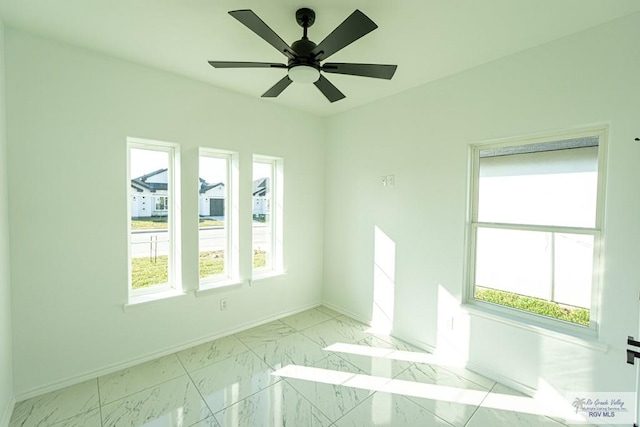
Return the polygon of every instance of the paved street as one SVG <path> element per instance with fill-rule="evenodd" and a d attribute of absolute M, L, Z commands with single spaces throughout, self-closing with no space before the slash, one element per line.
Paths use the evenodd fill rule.
<path fill-rule="evenodd" d="M 131 257 L 145 257 L 157 255 L 168 255 L 168 234 L 166 230 L 145 230 L 132 232 L 131 237 Z M 222 250 L 226 246 L 223 228 L 207 228 L 200 230 L 200 239 L 203 250 Z M 259 247 L 264 248 L 268 247 L 270 241 L 269 228 L 263 225 L 259 224 L 254 226 L 254 248 Z"/>

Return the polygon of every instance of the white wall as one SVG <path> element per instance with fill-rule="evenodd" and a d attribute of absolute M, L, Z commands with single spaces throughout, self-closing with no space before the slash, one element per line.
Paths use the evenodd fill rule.
<path fill-rule="evenodd" d="M 309 190 L 323 188 L 324 121 L 309 115 L 274 106 L 267 101 L 239 95 L 183 78 L 9 29 L 6 36 L 7 78 L 7 113 L 11 227 L 11 252 L 14 322 L 15 393 L 20 399 L 70 382 L 244 326 L 321 302 L 323 212 L 317 208 L 323 193 Z M 241 276 L 249 280 L 251 268 L 251 166 L 253 154 L 283 157 L 285 165 L 285 275 L 229 290 L 196 297 L 198 237 L 198 146 L 238 151 L 240 156 L 241 224 Z M 189 295 L 123 311 L 127 296 L 127 223 L 126 136 L 180 142 L 182 159 L 183 279 Z M 99 194 L 100 208 L 90 213 L 78 208 Z M 219 312 L 219 298 L 228 298 L 229 311 Z"/>
<path fill-rule="evenodd" d="M 13 377 L 12 354 L 12 330 L 10 284 L 9 251 L 9 236 L 8 199 L 6 137 L 5 104 L 5 75 L 4 48 L 5 44 L 4 35 L 4 25 L 0 20 L 0 426 L 8 425 L 9 418 L 13 407 Z"/>
<path fill-rule="evenodd" d="M 374 231 L 376 226 L 395 243 L 394 334 L 434 348 L 456 347 L 471 365 L 500 378 L 546 393 L 575 391 L 633 391 L 635 369 L 625 363 L 626 335 L 638 335 L 638 310 L 640 234 L 640 196 L 640 144 L 633 139 L 640 134 L 640 55 L 636 44 L 640 37 L 640 15 L 636 14 L 588 31 L 508 57 L 331 118 L 328 129 L 325 195 L 325 259 L 324 298 L 327 303 L 367 320 L 372 318 L 374 271 Z M 465 237 L 469 144 L 501 138 L 586 127 L 595 124 L 610 125 L 605 228 L 604 271 L 599 341 L 611 347 L 607 350 L 574 344 L 459 310 L 464 283 Z M 395 174 L 395 187 L 381 187 L 381 176 Z"/>

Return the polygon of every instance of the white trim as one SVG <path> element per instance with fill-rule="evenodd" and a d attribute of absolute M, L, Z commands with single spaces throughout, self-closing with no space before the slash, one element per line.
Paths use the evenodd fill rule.
<path fill-rule="evenodd" d="M 527 231 L 569 234 L 579 234 L 596 236 L 601 233 L 599 230 L 591 228 L 585 228 L 561 226 L 534 225 L 532 224 L 519 224 L 515 223 L 511 224 L 507 223 L 498 223 L 480 222 L 478 221 L 471 224 L 476 228 L 484 228 L 503 229 Z"/>
<path fill-rule="evenodd" d="M 60 380 L 51 382 L 44 385 L 32 388 L 16 395 L 16 400 L 21 401 L 83 382 L 90 380 L 141 364 L 162 357 L 211 341 L 241 332 L 245 330 L 311 309 L 322 305 L 320 301 L 315 302 L 301 306 L 296 309 L 285 311 L 279 314 L 271 316 L 243 324 L 237 327 L 209 335 L 158 351 L 150 353 L 144 356 L 133 358 L 123 362 L 113 364 Z"/>
<path fill-rule="evenodd" d="M 600 298 L 602 274 L 598 274 L 602 268 L 602 246 L 604 237 L 604 203 L 606 182 L 606 159 L 608 148 L 608 124 L 570 131 L 550 132 L 542 134 L 507 138 L 470 144 L 468 154 L 467 213 L 465 227 L 465 252 L 463 300 L 467 306 L 474 306 L 480 313 L 488 311 L 494 314 L 493 318 L 505 316 L 515 322 L 523 321 L 525 325 L 534 324 L 538 327 L 549 329 L 551 333 L 564 333 L 580 337 L 584 335 L 588 341 L 593 341 L 593 336 L 597 339 L 601 298 Z M 491 147 L 506 147 L 556 141 L 597 135 L 598 139 L 598 175 L 595 226 L 591 228 L 490 223 L 478 222 L 479 188 L 479 151 Z M 475 275 L 477 227 L 513 229 L 550 232 L 561 232 L 592 235 L 594 239 L 593 264 L 593 277 L 591 290 L 590 321 L 589 327 L 581 327 L 561 320 L 507 307 L 492 307 L 496 304 L 483 303 L 475 299 Z M 588 329 L 584 334 L 581 329 Z"/>
<path fill-rule="evenodd" d="M 135 308 L 152 303 L 163 301 L 173 298 L 188 295 L 187 293 L 181 290 L 171 289 L 160 292 L 156 292 L 136 295 L 129 298 L 129 302 L 124 304 L 124 311 L 126 312 L 130 311 Z"/>
<path fill-rule="evenodd" d="M 528 396 L 532 397 L 536 394 L 537 390 L 531 387 L 513 380 L 510 378 L 497 373 L 494 371 L 486 369 L 479 365 L 469 361 L 466 361 L 463 367 L 468 370 L 485 377 L 500 384 L 507 386 Z M 421 341 L 406 337 L 393 331 L 392 336 L 420 349 L 433 354 L 437 352 L 436 348 L 428 344 Z M 471 378 L 467 380 L 473 381 Z"/>
<path fill-rule="evenodd" d="M 202 282 L 199 289 L 195 290 L 196 297 L 200 297 L 214 294 L 216 290 L 217 291 L 228 290 L 235 288 L 240 288 L 244 285 L 244 281 L 226 280 L 222 281 L 208 282 L 206 287 Z"/>
<path fill-rule="evenodd" d="M 519 136 L 512 136 L 479 141 L 471 143 L 471 148 L 478 147 L 485 148 L 490 145 L 495 147 L 508 146 L 516 144 L 532 144 L 554 140 L 559 140 L 577 138 L 591 136 L 598 134 L 607 138 L 610 123 L 602 122 L 581 127 L 565 129 L 549 130 L 550 131 L 532 133 Z"/>
<path fill-rule="evenodd" d="M 366 319 L 357 314 L 356 314 L 345 309 L 341 307 L 335 305 L 331 303 L 327 303 L 326 301 L 321 304 L 341 314 L 351 318 L 360 322 L 366 325 L 370 326 L 371 321 L 370 319 Z"/>
<path fill-rule="evenodd" d="M 502 313 L 498 313 L 484 307 L 485 304 L 465 304 L 460 307 L 462 312 L 472 316 L 476 316 L 499 322 L 506 325 L 517 328 L 543 336 L 549 337 L 564 342 L 580 346 L 585 348 L 597 350 L 606 353 L 610 349 L 609 345 L 598 340 L 598 336 L 595 331 L 591 330 L 586 327 L 580 327 L 583 331 L 562 328 L 552 324 L 542 326 L 537 322 L 529 322 L 528 316 L 520 318 L 517 315 L 519 311 L 496 305 L 497 307 L 510 312 Z M 547 321 L 556 323 L 560 321 L 549 318 Z"/>
<path fill-rule="evenodd" d="M 4 409 L 2 413 L 2 417 L 0 419 L 0 427 L 8 427 L 15 407 L 16 399 L 12 396 L 11 396 Z"/>
<path fill-rule="evenodd" d="M 181 245 L 181 240 L 180 163 L 180 145 L 176 143 L 131 137 L 127 137 L 126 151 L 127 149 L 127 238 L 128 242 L 127 249 L 128 275 L 127 285 L 128 301 L 125 307 L 136 304 L 165 298 L 182 292 Z M 167 194 L 169 204 L 168 208 L 167 235 L 169 242 L 168 267 L 168 282 L 134 290 L 131 286 L 132 271 L 131 262 L 131 175 L 131 159 L 130 154 L 132 149 L 164 152 L 168 154 L 168 164 L 167 179 L 168 183 Z M 155 207 L 155 195 L 154 197 L 154 209 Z"/>
<path fill-rule="evenodd" d="M 520 392 L 532 398 L 537 394 L 537 389 L 531 387 L 516 381 L 510 378 L 497 373 L 494 371 L 486 369 L 480 365 L 472 362 L 467 362 L 465 368 L 473 372 L 483 376 L 499 384 L 503 385 Z"/>
<path fill-rule="evenodd" d="M 271 257 L 270 261 L 265 267 L 253 268 L 253 222 L 252 225 L 252 242 L 251 246 L 252 268 L 252 272 L 253 280 L 282 274 L 284 270 L 284 166 L 284 161 L 282 158 L 262 155 L 253 155 L 252 168 L 256 163 L 271 164 L 271 180 L 270 184 L 271 188 L 270 222 L 269 226 L 271 229 Z"/>
<path fill-rule="evenodd" d="M 224 186 L 225 195 L 224 198 L 225 219 L 224 230 L 226 237 L 226 246 L 224 249 L 224 269 L 222 273 L 199 279 L 198 290 L 206 290 L 241 283 L 239 271 L 239 242 L 238 223 L 239 219 L 238 206 L 239 153 L 205 147 L 199 147 L 199 169 L 198 179 L 202 174 L 200 170 L 200 158 L 205 157 L 225 160 L 226 166 L 226 172 Z M 198 253 L 200 253 L 200 239 L 198 235 Z"/>
<path fill-rule="evenodd" d="M 248 281 L 249 286 L 254 286 L 258 283 L 254 283 L 274 278 L 287 275 L 285 271 L 265 270 L 254 270 L 255 275 Z"/>
<path fill-rule="evenodd" d="M 524 384 L 515 381 L 491 370 L 486 369 L 472 362 L 466 361 L 463 368 L 483 376 L 491 380 L 511 388 L 524 394 L 532 397 L 536 394 L 537 390 Z M 430 345 L 422 341 L 407 337 L 393 330 L 389 336 L 403 341 L 417 348 L 432 354 L 437 353 L 437 348 Z M 360 316 L 342 308 L 327 302 L 323 302 L 323 305 L 335 311 L 367 325 L 371 322 L 365 319 Z"/>

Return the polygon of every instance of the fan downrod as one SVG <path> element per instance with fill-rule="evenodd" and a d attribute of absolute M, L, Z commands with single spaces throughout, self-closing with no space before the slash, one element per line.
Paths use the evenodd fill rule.
<path fill-rule="evenodd" d="M 310 27 L 314 24 L 315 20 L 315 13 L 312 9 L 308 8 L 301 8 L 296 11 L 296 22 L 302 27 L 306 29 Z"/>

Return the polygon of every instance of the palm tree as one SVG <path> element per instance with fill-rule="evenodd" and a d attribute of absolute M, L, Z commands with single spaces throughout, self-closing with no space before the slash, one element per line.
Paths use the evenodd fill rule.
<path fill-rule="evenodd" d="M 572 406 L 576 408 L 576 415 L 581 408 L 582 408 L 585 403 L 586 399 L 584 398 L 576 398 L 572 404 Z"/>

